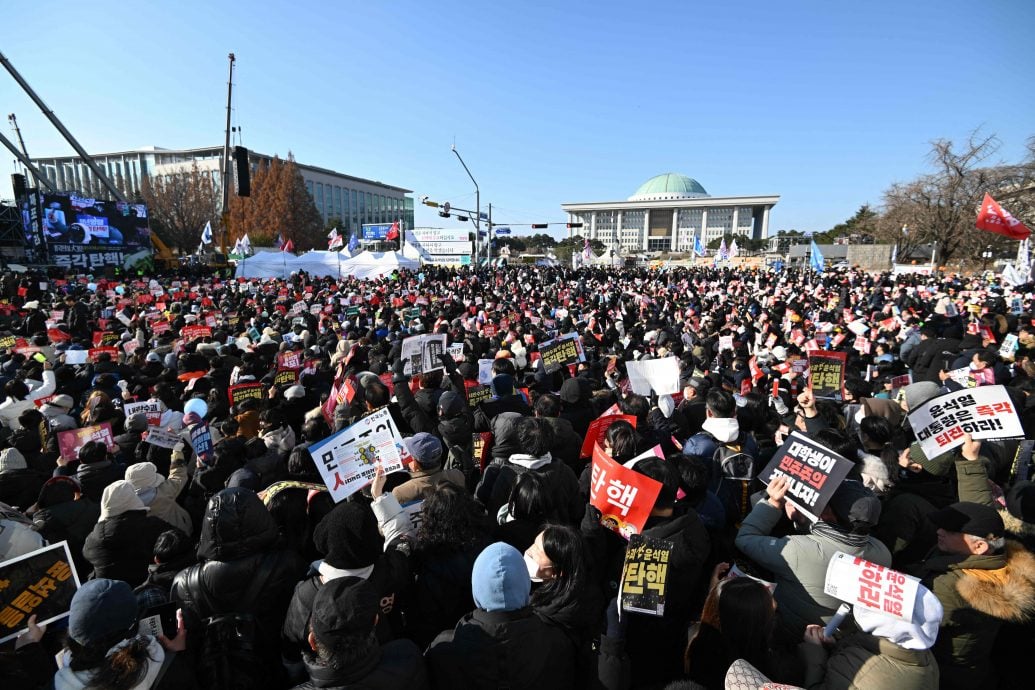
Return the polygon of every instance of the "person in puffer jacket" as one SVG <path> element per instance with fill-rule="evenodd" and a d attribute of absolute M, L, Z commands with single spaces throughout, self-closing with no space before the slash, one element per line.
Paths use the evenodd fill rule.
<path fill-rule="evenodd" d="M 281 687 L 284 671 L 279 652 L 280 630 L 296 583 L 305 572 L 305 565 L 295 551 L 283 548 L 279 543 L 276 523 L 255 493 L 244 488 L 227 488 L 215 494 L 208 503 L 202 523 L 198 551 L 199 563 L 180 572 L 173 581 L 170 598 L 182 605 L 188 630 L 202 630 L 204 618 L 228 612 L 252 613 L 258 623 L 260 656 L 268 661 L 269 687 Z M 241 601 L 252 582 L 260 578 L 263 584 L 253 601 Z M 203 635 L 189 637 L 189 645 L 200 643 Z"/>
<path fill-rule="evenodd" d="M 149 462 L 131 465 L 126 471 L 126 480 L 132 484 L 139 498 L 149 510 L 151 515 L 188 534 L 192 534 L 192 521 L 189 514 L 176 500 L 187 480 L 187 474 L 183 454 L 174 452 L 168 479 L 158 473 L 154 464 Z"/>
<path fill-rule="evenodd" d="M 46 478 L 28 467 L 25 459 L 21 452 L 14 448 L 6 448 L 0 451 L 0 501 L 7 504 L 24 510 L 33 504 Z"/>
<path fill-rule="evenodd" d="M 108 578 L 122 580 L 134 587 L 139 585 L 147 578 L 147 568 L 152 559 L 153 547 L 159 535 L 169 528 L 168 524 L 157 518 L 148 517 L 146 508 L 137 495 L 130 481 L 119 480 L 105 488 L 101 503 L 100 520 L 85 541 L 83 555 L 93 565 L 93 578 Z"/>

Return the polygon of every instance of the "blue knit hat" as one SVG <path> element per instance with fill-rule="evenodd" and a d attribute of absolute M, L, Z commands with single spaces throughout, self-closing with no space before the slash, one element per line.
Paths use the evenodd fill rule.
<path fill-rule="evenodd" d="M 483 550 L 474 563 L 472 574 L 472 589 L 474 601 L 478 608 L 487 611 L 512 611 L 520 609 L 528 605 L 531 585 L 530 577 L 522 555 L 512 546 L 503 542 L 496 542 Z"/>

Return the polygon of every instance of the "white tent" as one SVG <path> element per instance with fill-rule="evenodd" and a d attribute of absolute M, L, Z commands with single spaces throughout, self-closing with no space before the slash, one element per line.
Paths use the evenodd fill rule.
<path fill-rule="evenodd" d="M 397 252 L 375 253 L 365 251 L 353 257 L 330 251 L 312 251 L 298 256 L 285 252 L 268 252 L 249 257 L 238 262 L 235 276 L 246 278 L 288 278 L 292 272 L 304 271 L 312 275 L 322 277 L 356 277 L 362 279 L 377 278 L 391 273 L 399 269 L 418 270 L 420 265 L 419 261 L 405 257 Z"/>
<path fill-rule="evenodd" d="M 236 266 L 235 277 L 242 278 L 260 278 L 264 279 L 275 278 L 286 279 L 294 269 L 292 268 L 296 256 L 286 252 L 278 251 L 276 252 L 260 252 L 238 261 Z"/>
<path fill-rule="evenodd" d="M 342 276 L 353 276 L 360 279 L 378 278 L 400 269 L 409 270 L 419 270 L 420 262 L 414 259 L 408 258 L 399 252 L 392 252 L 376 253 L 368 251 L 364 251 L 346 261 L 342 262 Z"/>

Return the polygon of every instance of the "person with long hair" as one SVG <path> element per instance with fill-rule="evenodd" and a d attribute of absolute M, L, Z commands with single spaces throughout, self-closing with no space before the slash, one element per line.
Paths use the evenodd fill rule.
<path fill-rule="evenodd" d="M 483 548 L 490 543 L 491 524 L 483 509 L 466 490 L 449 482 L 442 482 L 424 500 L 421 522 L 417 530 L 414 558 L 415 581 L 412 602 L 409 636 L 423 647 L 441 631 L 452 628 L 460 618 L 475 608 L 471 588 L 471 572 L 476 558 Z"/>
<path fill-rule="evenodd" d="M 499 524 L 495 533 L 496 539 L 510 544 L 520 551 L 525 551 L 531 546 L 549 519 L 553 509 L 551 498 L 544 485 L 544 479 L 536 473 L 529 472 L 520 476 L 512 491 L 507 505 L 501 509 L 496 517 Z"/>

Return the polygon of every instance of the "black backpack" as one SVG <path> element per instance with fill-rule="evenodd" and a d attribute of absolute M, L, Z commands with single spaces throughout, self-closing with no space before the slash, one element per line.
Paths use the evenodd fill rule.
<path fill-rule="evenodd" d="M 479 474 L 474 462 L 472 451 L 466 449 L 457 443 L 449 446 L 447 456 L 443 464 L 443 470 L 455 469 L 458 470 L 464 475 L 468 491 L 473 492 L 478 483 L 479 478 Z"/>
<path fill-rule="evenodd" d="M 742 434 L 733 444 L 719 443 L 713 454 L 713 463 L 719 470 L 719 481 L 716 493 L 728 511 L 727 520 L 738 524 L 750 510 L 750 486 L 755 477 L 755 468 L 754 459 L 743 451 L 745 440 Z"/>
<path fill-rule="evenodd" d="M 253 614 L 242 612 L 257 600 L 272 571 L 272 557 L 268 552 L 257 568 L 256 576 L 243 596 L 234 603 L 234 610 L 213 615 L 203 620 L 202 641 L 198 651 L 196 668 L 199 684 L 208 690 L 247 690 L 277 686 L 280 663 L 275 651 L 264 649 L 261 626 Z M 187 574 L 188 589 L 197 592 L 199 608 L 209 611 L 215 610 L 201 579 L 202 566 L 198 565 Z M 270 664 L 270 658 L 277 660 L 276 667 Z"/>

